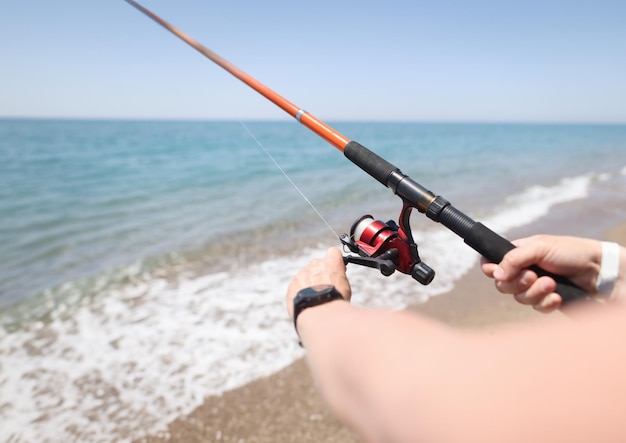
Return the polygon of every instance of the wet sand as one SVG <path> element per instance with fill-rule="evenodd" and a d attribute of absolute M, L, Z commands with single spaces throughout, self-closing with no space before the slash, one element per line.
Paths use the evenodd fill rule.
<path fill-rule="evenodd" d="M 328 442 L 352 443 L 361 441 L 353 433 L 336 420 L 316 391 L 307 369 L 305 360 L 301 359 L 280 372 L 219 396 L 207 398 L 203 404 L 190 414 L 170 423 L 166 432 L 137 440 L 144 442 L 231 442 L 235 443 Z M 517 304 L 512 298 L 496 292 L 491 280 L 484 277 L 477 266 L 460 280 L 451 292 L 433 298 L 426 303 L 409 307 L 411 311 L 418 312 L 458 328 L 491 328 L 499 325 L 539 320 L 543 316 L 528 307 Z M 603 238 L 626 245 L 626 223 L 608 225 L 612 220 L 606 219 L 601 223 L 589 223 L 584 214 L 577 212 L 576 205 L 566 205 L 558 211 L 540 222 L 508 234 L 508 239 L 538 233 L 555 233 Z"/>

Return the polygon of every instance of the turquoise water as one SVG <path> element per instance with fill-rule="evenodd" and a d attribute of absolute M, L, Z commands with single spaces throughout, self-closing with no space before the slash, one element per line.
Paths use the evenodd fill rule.
<path fill-rule="evenodd" d="M 13 436 L 39 441 L 76 438 L 70 433 L 61 438 L 57 432 L 79 423 L 94 440 L 110 441 L 129 429 L 154 429 L 198 404 L 204 396 L 218 393 L 279 369 L 301 355 L 282 305 L 282 294 L 292 275 L 311 258 L 339 242 L 258 144 L 262 145 L 314 205 L 335 233 L 347 232 L 353 221 L 368 212 L 383 220 L 397 218 L 401 204 L 394 195 L 305 128 L 292 122 L 205 122 L 0 120 L 0 360 L 0 398 L 11 399 L 0 410 L 0 427 Z M 337 122 L 332 126 L 395 164 L 422 185 L 452 201 L 456 207 L 501 233 L 537 221 L 560 203 L 571 201 L 613 209 L 617 217 L 624 203 L 626 175 L 626 126 L 375 123 Z M 385 279 L 369 270 L 349 268 L 357 300 L 364 304 L 399 308 L 445 291 L 478 259 L 456 237 L 417 213 L 412 220 L 422 257 L 439 272 L 433 284 L 425 289 L 401 274 Z M 102 416 L 93 416 L 93 404 L 103 405 Z"/>
<path fill-rule="evenodd" d="M 324 227 L 240 122 L 130 122 L 9 120 L 0 121 L 0 244 L 4 245 L 0 263 L 0 306 L 35 296 L 43 290 L 136 261 L 166 261 L 167 254 L 178 254 L 218 245 L 244 248 L 249 232 L 311 222 L 316 236 Z M 379 153 L 429 189 L 443 195 L 467 212 L 481 214 L 488 210 L 488 205 L 525 188 L 531 181 L 536 184 L 555 182 L 560 176 L 575 176 L 590 170 L 601 172 L 620 165 L 625 147 L 626 128 L 618 126 L 434 125 L 401 123 L 341 123 L 336 128 Z M 336 151 L 298 125 L 287 123 L 246 123 L 249 130 L 340 231 L 347 230 L 360 209 L 395 207 L 396 201 Z"/>

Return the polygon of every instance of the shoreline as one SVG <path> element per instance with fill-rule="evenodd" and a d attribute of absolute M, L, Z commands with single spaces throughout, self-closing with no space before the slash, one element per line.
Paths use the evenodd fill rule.
<path fill-rule="evenodd" d="M 316 390 L 303 357 L 280 371 L 218 396 L 209 397 L 192 412 L 169 423 L 166 431 L 136 439 L 135 442 L 176 442 L 185 443 L 215 441 L 239 443 L 321 442 L 354 443 L 361 441 L 356 435 L 337 420 Z M 492 280 L 485 278 L 477 264 L 459 280 L 451 291 L 431 298 L 425 303 L 411 305 L 408 310 L 430 317 L 456 328 L 491 328 L 523 322 L 539 321 L 544 315 L 527 306 L 520 305 L 511 298 L 496 291 Z M 505 236 L 512 239 L 539 233 L 586 236 L 626 244 L 626 219 L 606 217 L 597 223 L 597 213 L 590 212 L 588 205 L 573 202 L 561 205 L 548 215 L 535 223 L 509 232 Z"/>

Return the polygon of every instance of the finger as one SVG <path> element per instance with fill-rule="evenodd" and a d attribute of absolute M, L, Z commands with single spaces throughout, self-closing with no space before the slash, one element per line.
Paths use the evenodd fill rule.
<path fill-rule="evenodd" d="M 488 277 L 490 278 L 494 278 L 493 273 L 497 266 L 496 264 L 490 262 L 485 259 L 481 259 L 481 269 L 484 274 Z"/>
<path fill-rule="evenodd" d="M 327 252 L 325 259 L 328 267 L 331 279 L 330 283 L 333 284 L 346 300 L 351 300 L 351 288 L 346 275 L 346 266 L 343 260 L 343 255 L 338 248 L 330 248 Z"/>
<path fill-rule="evenodd" d="M 514 294 L 521 293 L 526 291 L 535 283 L 537 279 L 537 275 L 532 271 L 528 270 L 524 270 L 514 279 L 509 281 L 496 278 L 496 287 L 500 292 L 508 294 Z M 494 271 L 494 278 L 496 274 Z"/>
<path fill-rule="evenodd" d="M 326 254 L 326 258 L 328 258 L 336 262 L 340 261 L 343 262 L 343 257 L 342 253 L 339 248 L 333 247 L 332 247 L 327 250 Z"/>
<path fill-rule="evenodd" d="M 519 247 L 524 245 L 528 243 L 532 238 L 533 237 L 523 237 L 525 238 L 521 238 L 511 241 L 511 242 L 514 246 Z"/>
<path fill-rule="evenodd" d="M 526 291 L 514 294 L 514 297 L 519 303 L 527 305 L 540 305 L 544 298 L 555 292 L 556 288 L 556 283 L 551 277 L 542 277 L 536 280 Z M 549 306 L 550 299 L 546 302 Z"/>
<path fill-rule="evenodd" d="M 560 307 L 562 303 L 562 299 L 560 295 L 556 293 L 551 293 L 545 297 L 538 303 L 532 307 L 539 312 L 548 313 L 552 312 Z"/>
<path fill-rule="evenodd" d="M 501 280 L 510 280 L 514 278 L 524 269 L 541 262 L 546 257 L 548 245 L 537 239 L 531 241 L 531 239 L 522 239 L 516 241 L 518 246 L 507 253 L 494 271 L 494 277 Z"/>

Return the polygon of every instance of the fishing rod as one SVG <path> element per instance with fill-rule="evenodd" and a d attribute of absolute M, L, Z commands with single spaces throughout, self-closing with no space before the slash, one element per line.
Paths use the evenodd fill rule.
<path fill-rule="evenodd" d="M 449 201 L 427 189 L 406 175 L 398 168 L 367 148 L 343 135 L 305 110 L 297 106 L 228 61 L 170 24 L 134 0 L 124 0 L 165 28 L 225 70 L 278 106 L 302 124 L 342 152 L 348 159 L 383 185 L 389 188 L 402 199 L 403 205 L 397 225 L 394 221 L 383 222 L 367 215 L 356 220 L 348 234 L 339 237 L 344 246 L 357 255 L 344 255 L 344 263 L 351 263 L 379 269 L 382 274 L 388 276 L 397 270 L 409 275 L 422 284 L 427 285 L 433 280 L 435 272 L 420 259 L 417 245 L 413 238 L 409 221 L 412 210 L 416 209 L 434 221 L 440 223 L 463 239 L 466 244 L 493 263 L 499 263 L 507 252 L 516 247 L 512 243 L 454 207 Z M 566 278 L 534 266 L 530 268 L 540 276 L 551 276 L 557 283 L 556 291 L 561 297 L 564 304 L 577 300 L 590 299 L 590 295 Z"/>

